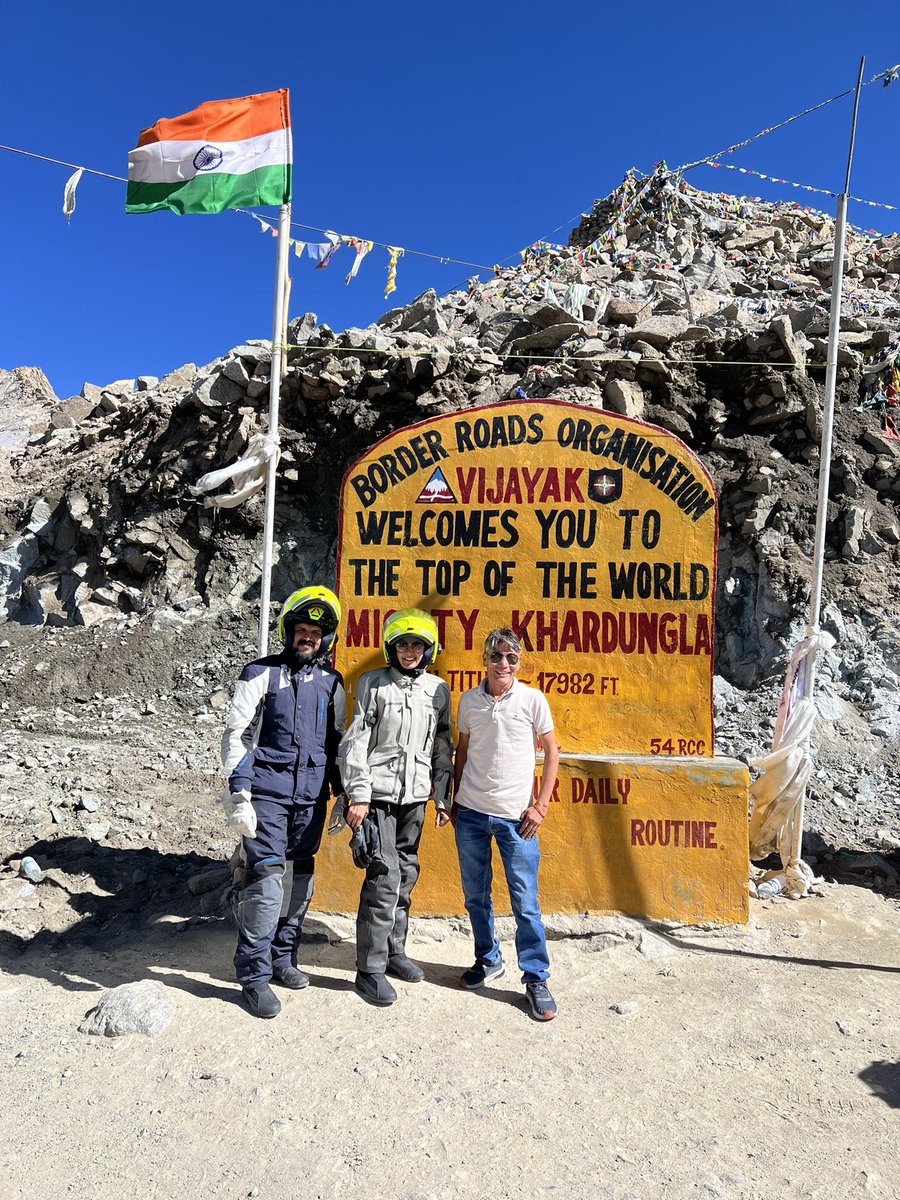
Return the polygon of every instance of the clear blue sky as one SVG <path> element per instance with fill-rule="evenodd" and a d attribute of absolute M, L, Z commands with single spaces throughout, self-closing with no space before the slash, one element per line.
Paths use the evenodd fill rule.
<path fill-rule="evenodd" d="M 0 86 L 0 142 L 123 176 L 140 128 L 209 100 L 289 87 L 295 154 L 294 221 L 489 266 L 562 225 L 553 240 L 564 240 L 578 214 L 615 187 L 631 165 L 647 170 L 664 157 L 671 166 L 710 154 L 855 84 L 859 56 L 866 54 L 866 78 L 900 61 L 900 6 L 894 2 L 707 3 L 497 2 L 254 5 L 227 0 L 140 5 L 102 0 L 44 0 L 29 5 L 0 0 L 0 35 L 4 49 Z M 0 151 L 0 254 L 3 300 L 0 367 L 40 366 L 62 399 L 78 392 L 82 383 L 166 372 L 188 361 L 205 363 L 248 337 L 270 337 L 275 243 L 244 216 L 124 215 L 124 184 L 84 175 L 70 227 L 60 213 L 67 169 Z M 334 328 L 366 324 L 430 286 L 441 292 L 463 284 L 470 269 L 409 256 L 400 261 L 397 294 L 384 301 L 386 252 L 376 247 L 348 287 L 342 283 L 353 257 L 343 249 L 325 272 L 307 260 L 294 266 L 291 317 L 311 309 Z M 843 179 L 851 109 L 849 98 L 741 150 L 731 162 L 837 191 Z M 864 90 L 851 191 L 860 196 L 900 205 L 900 82 Z M 834 202 L 728 172 L 701 168 L 687 175 L 696 186 L 832 206 Z M 886 232 L 900 231 L 900 214 L 851 205 L 851 221 Z"/>

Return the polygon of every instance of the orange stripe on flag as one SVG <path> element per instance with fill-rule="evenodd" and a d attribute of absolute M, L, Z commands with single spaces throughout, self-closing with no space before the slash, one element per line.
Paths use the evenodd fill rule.
<path fill-rule="evenodd" d="M 173 118 L 162 118 L 139 134 L 138 147 L 162 141 L 190 141 L 233 142 L 290 127 L 290 121 L 287 88 L 276 91 L 227 100 L 206 102 L 187 114 Z"/>

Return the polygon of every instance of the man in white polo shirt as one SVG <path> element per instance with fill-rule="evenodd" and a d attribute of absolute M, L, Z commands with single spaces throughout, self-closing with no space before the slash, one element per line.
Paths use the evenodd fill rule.
<path fill-rule="evenodd" d="M 476 963 L 458 980 L 461 988 L 477 989 L 505 972 L 494 928 L 491 855 L 493 839 L 497 840 L 517 927 L 516 946 L 519 966 L 531 1011 L 538 1020 L 551 1020 L 558 1010 L 547 985 L 549 966 L 545 933 L 537 896 L 537 878 L 540 855 L 537 834 L 549 807 L 560 759 L 549 706 L 542 693 L 515 680 L 522 656 L 519 637 L 508 627 L 491 631 L 485 642 L 483 659 L 487 675 L 480 685 L 461 696 L 457 718 L 459 735 L 455 763 L 455 832 L 465 904 L 473 929 Z M 538 737 L 545 753 L 540 793 L 532 803 Z"/>

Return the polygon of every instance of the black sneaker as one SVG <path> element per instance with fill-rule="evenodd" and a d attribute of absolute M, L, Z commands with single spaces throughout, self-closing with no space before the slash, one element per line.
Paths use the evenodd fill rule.
<path fill-rule="evenodd" d="M 476 990 L 481 988 L 490 980 L 501 977 L 504 973 L 505 968 L 502 959 L 496 964 L 488 964 L 477 962 L 470 968 L 463 973 L 458 982 L 460 987 L 467 990 Z"/>
<path fill-rule="evenodd" d="M 397 954 L 389 956 L 386 972 L 408 983 L 417 983 L 424 980 L 424 971 L 404 954 Z"/>
<path fill-rule="evenodd" d="M 377 1006 L 389 1006 L 397 1000 L 397 993 L 383 973 L 377 973 L 357 972 L 355 980 L 355 991 L 364 999 Z"/>
<path fill-rule="evenodd" d="M 252 1014 L 263 1019 L 270 1019 L 275 1017 L 280 1013 L 282 1005 L 267 982 L 254 987 L 242 987 L 242 997 L 247 1007 Z"/>
<path fill-rule="evenodd" d="M 532 1013 L 536 1019 L 543 1021 L 552 1020 L 557 1014 L 557 1006 L 546 984 L 542 982 L 534 982 L 526 984 L 526 996 Z"/>
<path fill-rule="evenodd" d="M 294 966 L 290 965 L 282 968 L 273 967 L 273 981 L 292 990 L 300 990 L 309 986 L 310 981 L 308 976 Z"/>

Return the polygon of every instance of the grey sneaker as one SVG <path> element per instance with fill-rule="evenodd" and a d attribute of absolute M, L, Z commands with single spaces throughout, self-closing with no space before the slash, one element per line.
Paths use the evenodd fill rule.
<path fill-rule="evenodd" d="M 274 967 L 272 976 L 274 982 L 293 990 L 300 990 L 309 986 L 309 977 L 303 972 L 291 965 L 282 968 Z"/>
<path fill-rule="evenodd" d="M 268 984 L 264 983 L 256 987 L 242 987 L 242 997 L 247 1007 L 252 1014 L 263 1019 L 270 1019 L 276 1017 L 281 1012 L 281 1004 L 277 997 Z"/>
<path fill-rule="evenodd" d="M 557 1014 L 557 1006 L 546 984 L 542 982 L 534 982 L 526 984 L 526 996 L 532 1013 L 536 1019 L 543 1021 L 552 1020 Z"/>
<path fill-rule="evenodd" d="M 458 982 L 460 987 L 466 990 L 476 990 L 481 988 L 490 980 L 501 977 L 504 973 L 504 965 L 502 959 L 494 964 L 486 964 L 478 961 L 470 968 L 463 973 Z"/>

